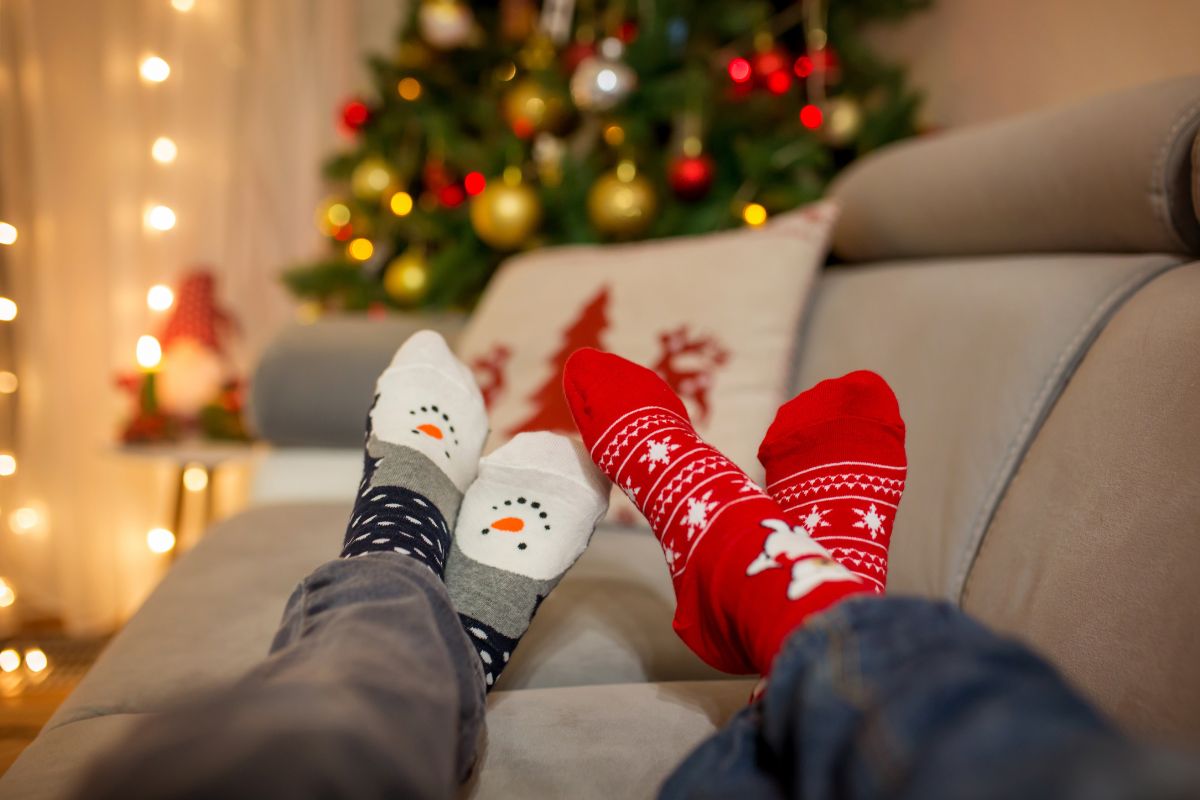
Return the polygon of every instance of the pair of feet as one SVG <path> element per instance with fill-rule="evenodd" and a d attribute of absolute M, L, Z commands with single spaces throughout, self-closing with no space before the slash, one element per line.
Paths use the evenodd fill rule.
<path fill-rule="evenodd" d="M 848 596 L 883 592 L 892 520 L 905 481 L 904 431 L 893 394 L 878 375 L 860 372 L 819 384 L 781 407 L 759 450 L 769 485 L 765 492 L 694 432 L 683 404 L 654 373 L 616 356 L 585 348 L 571 356 L 564 371 L 564 391 L 585 445 L 553 433 L 522 434 L 481 461 L 479 455 L 488 427 L 482 400 L 470 374 L 435 333 L 421 332 L 404 344 L 380 379 L 369 421 L 365 475 L 347 533 L 344 557 L 382 550 L 416 558 L 443 578 L 481 660 L 490 689 L 541 602 L 585 549 L 607 506 L 607 478 L 617 484 L 644 514 L 661 543 L 678 599 L 674 629 L 704 661 L 727 672 L 766 674 L 785 637 L 809 617 Z"/>

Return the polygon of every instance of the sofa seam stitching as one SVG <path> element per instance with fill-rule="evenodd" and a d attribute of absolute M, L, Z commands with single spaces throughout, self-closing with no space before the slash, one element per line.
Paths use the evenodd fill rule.
<path fill-rule="evenodd" d="M 1089 338 L 1094 341 L 1120 307 L 1148 283 L 1166 272 L 1190 262 L 1182 259 L 1145 270 L 1115 287 L 1082 324 L 1055 361 L 1034 398 L 1017 433 L 1013 438 L 994 476 L 984 501 L 972 520 L 964 552 L 952 577 L 949 598 L 961 607 L 965 601 L 970 575 L 987 538 L 985 534 L 1007 489 L 1019 469 L 1021 456 L 1027 452 L 1058 397 L 1064 390 L 1079 363 L 1090 349 Z M 1056 385 L 1059 393 L 1053 393 Z"/>

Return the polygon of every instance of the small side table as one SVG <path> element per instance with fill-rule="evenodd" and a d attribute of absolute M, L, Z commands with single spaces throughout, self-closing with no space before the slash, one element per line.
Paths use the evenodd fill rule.
<path fill-rule="evenodd" d="M 215 501 L 215 487 L 213 481 L 216 472 L 224 464 L 251 458 L 257 449 L 252 443 L 223 443 L 198 440 L 156 444 L 122 444 L 115 447 L 119 455 L 161 462 L 170 462 L 176 471 L 172 509 L 172 533 L 179 539 L 184 522 L 188 492 L 188 469 L 203 470 L 204 486 L 196 492 L 204 494 L 201 529 L 206 529 L 212 520 Z M 177 557 L 178 546 L 170 550 L 172 560 Z"/>

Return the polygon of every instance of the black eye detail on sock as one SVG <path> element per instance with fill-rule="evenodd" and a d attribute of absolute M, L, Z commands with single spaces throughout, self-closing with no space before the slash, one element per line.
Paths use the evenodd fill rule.
<path fill-rule="evenodd" d="M 527 544 L 523 542 L 517 545 L 518 550 L 524 550 L 527 548 Z"/>

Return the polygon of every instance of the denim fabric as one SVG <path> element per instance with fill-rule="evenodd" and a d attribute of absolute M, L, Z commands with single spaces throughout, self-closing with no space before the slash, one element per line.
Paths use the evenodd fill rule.
<path fill-rule="evenodd" d="M 764 694 L 692 753 L 663 786 L 661 798 L 804 798 L 808 800 L 962 800 L 970 798 L 1009 798 L 1059 800 L 1141 797 L 1195 797 L 1200 791 L 1194 762 L 1133 745 L 1081 699 L 1049 665 L 1018 643 L 998 637 L 947 604 L 911 598 L 865 598 L 842 603 L 791 635 L 777 658 Z"/>
<path fill-rule="evenodd" d="M 424 798 L 452 798 L 471 767 L 484 720 L 484 682 L 478 660 L 441 581 L 426 565 L 394 553 L 372 553 L 356 558 L 325 563 L 304 580 L 289 599 L 269 657 L 238 683 L 189 706 L 148 716 L 121 744 L 99 758 L 77 793 L 80 798 Z"/>

